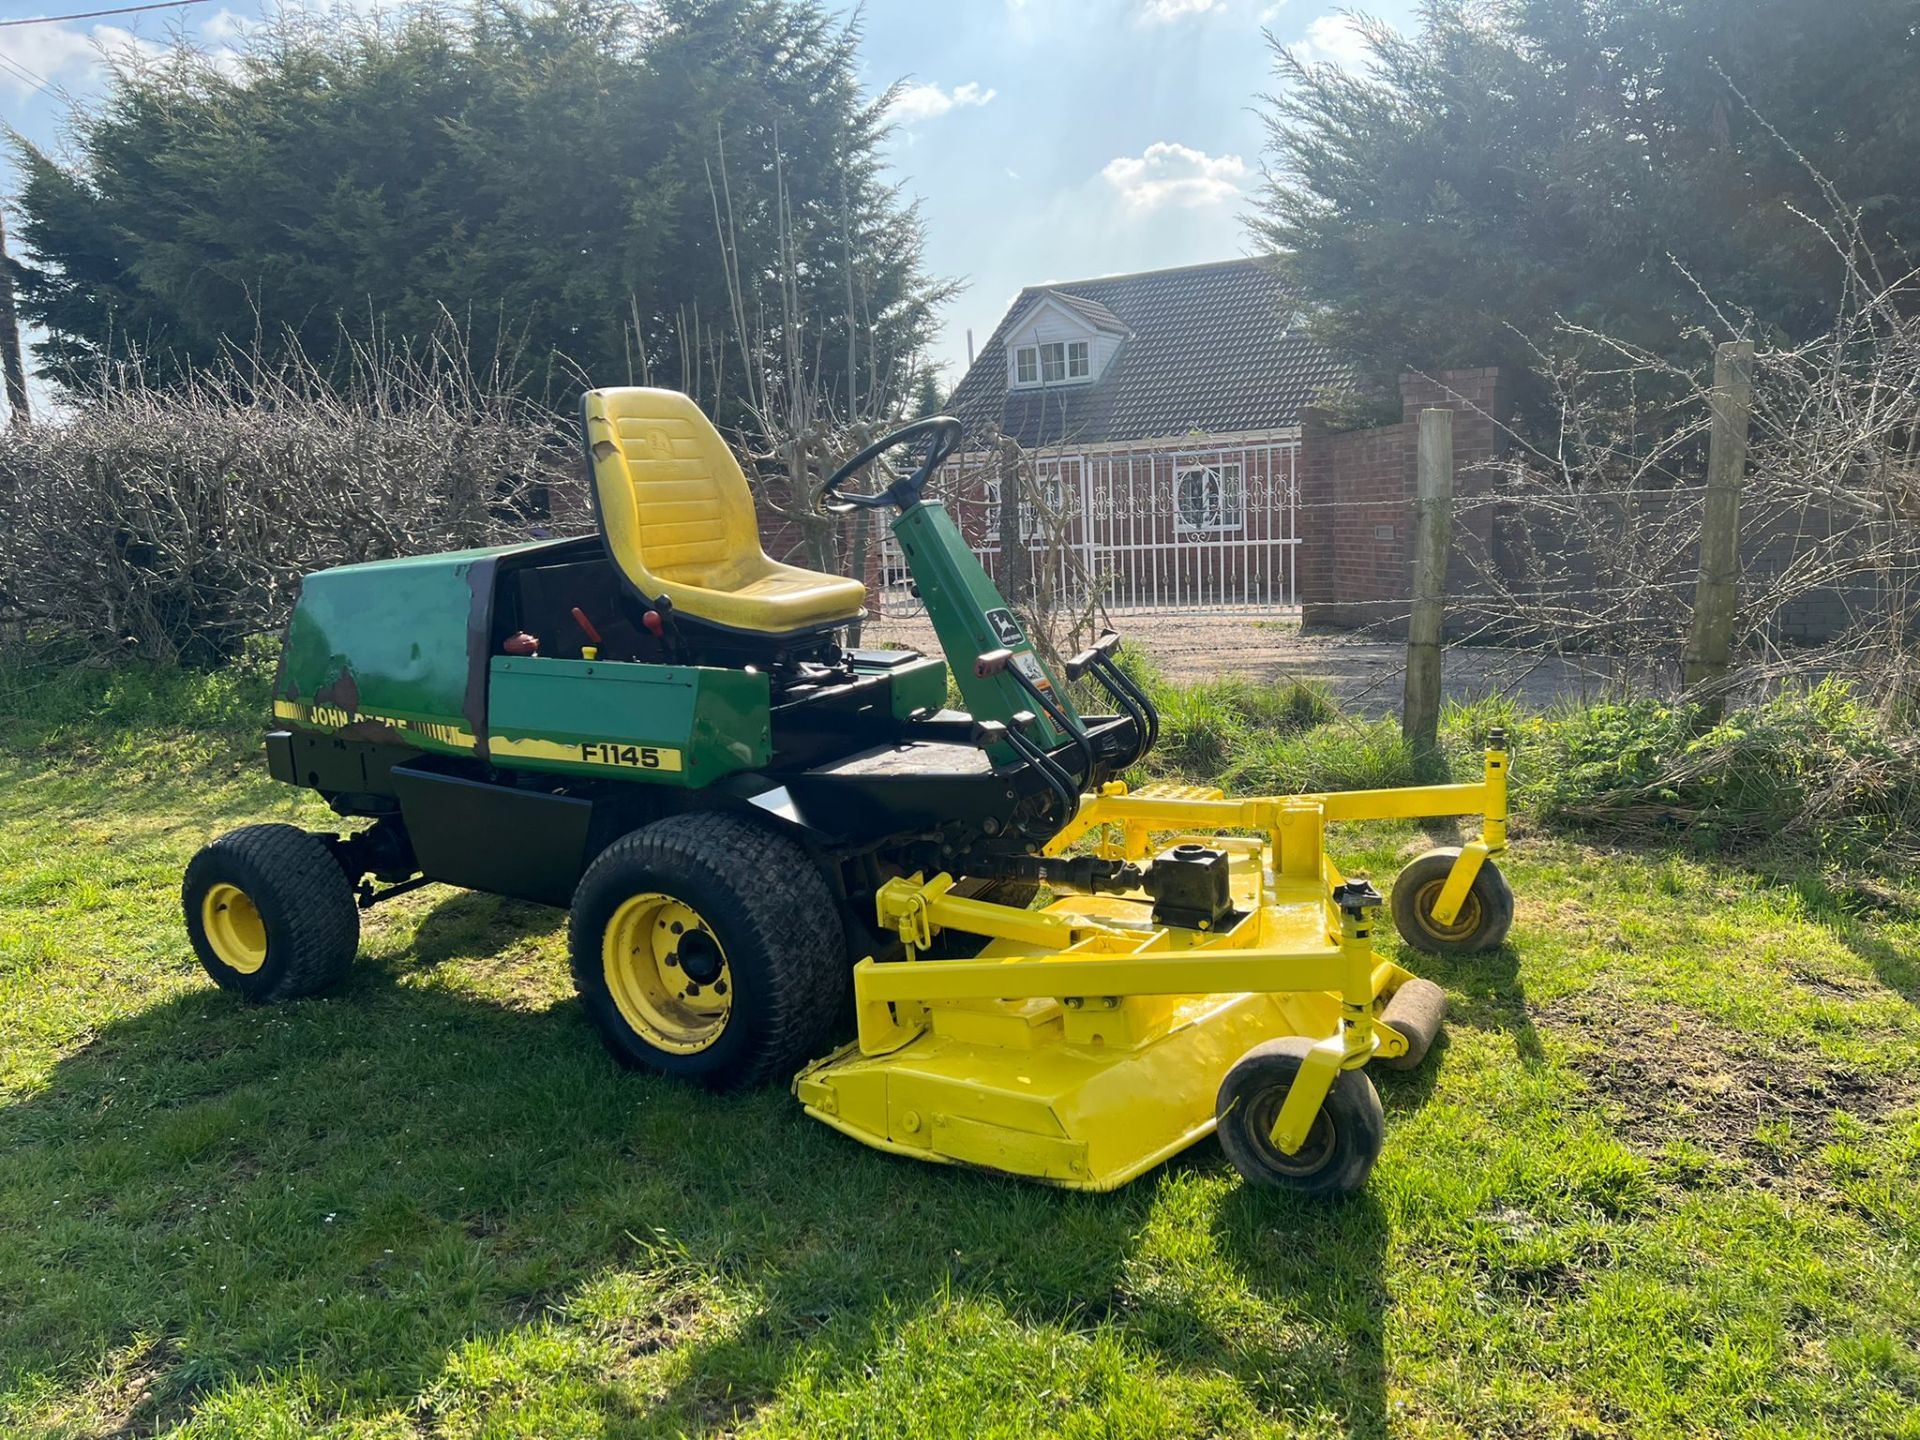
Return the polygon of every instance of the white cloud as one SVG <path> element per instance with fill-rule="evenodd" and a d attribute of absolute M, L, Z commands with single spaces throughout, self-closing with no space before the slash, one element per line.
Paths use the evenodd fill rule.
<path fill-rule="evenodd" d="M 1106 165 L 1101 174 L 1131 209 L 1149 211 L 1164 207 L 1195 208 L 1226 203 L 1239 195 L 1241 182 L 1249 172 L 1246 163 L 1237 155 L 1208 156 L 1205 152 L 1181 144 L 1163 141 L 1150 144 L 1140 157 L 1117 157 Z"/>
<path fill-rule="evenodd" d="M 946 91 L 935 83 L 918 84 L 906 87 L 896 96 L 890 111 L 893 118 L 906 125 L 911 125 L 943 115 L 957 108 L 985 106 L 996 97 L 997 91 L 974 82 L 967 82 Z"/>
<path fill-rule="evenodd" d="M 1260 12 L 1259 19 L 1262 23 L 1268 22 L 1278 18 L 1290 0 L 1274 0 L 1274 3 L 1269 4 Z"/>
<path fill-rule="evenodd" d="M 63 25 L 24 26 L 9 38 L 5 54 L 21 70 L 54 87 L 83 90 L 100 82 L 107 56 L 133 55 L 158 56 L 167 47 L 114 25 L 94 25 L 89 31 Z M 28 79 L 11 67 L 0 66 L 0 90 L 13 91 L 23 98 L 38 88 L 37 81 Z"/>
<path fill-rule="evenodd" d="M 245 38 L 263 27 L 259 20 L 223 8 L 206 20 L 201 29 L 202 36 L 209 41 L 220 42 Z"/>
<path fill-rule="evenodd" d="M 1350 17 L 1340 14 L 1320 16 L 1307 25 L 1305 37 L 1288 47 L 1300 60 L 1310 63 L 1329 63 L 1349 69 L 1359 69 L 1368 61 L 1370 53 L 1361 30 Z"/>
<path fill-rule="evenodd" d="M 1140 21 L 1144 23 L 1167 23 L 1221 9 L 1221 0 L 1142 0 L 1138 14 Z"/>
<path fill-rule="evenodd" d="M 85 71 L 97 61 L 98 57 L 85 33 L 60 25 L 22 27 L 19 35 L 11 38 L 5 52 L 18 68 L 0 66 L 0 83 L 24 96 L 35 89 L 37 82 L 23 78 L 21 72 L 35 74 L 55 84 Z"/>

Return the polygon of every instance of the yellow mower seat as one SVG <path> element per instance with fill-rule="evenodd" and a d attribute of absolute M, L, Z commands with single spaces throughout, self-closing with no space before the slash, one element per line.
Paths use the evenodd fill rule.
<path fill-rule="evenodd" d="M 583 402 L 590 469 L 604 540 L 617 566 L 644 597 L 669 597 L 677 613 L 739 630 L 782 634 L 855 620 L 861 614 L 866 590 L 862 582 L 775 562 L 762 550 L 752 495 L 740 467 L 712 423 L 683 393 L 664 389 L 629 387 L 588 391 Z"/>

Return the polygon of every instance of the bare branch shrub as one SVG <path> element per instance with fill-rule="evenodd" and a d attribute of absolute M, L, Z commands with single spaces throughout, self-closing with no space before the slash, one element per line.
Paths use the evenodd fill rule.
<path fill-rule="evenodd" d="M 994 427 L 969 438 L 966 451 L 954 461 L 940 481 L 959 507 L 978 511 L 980 539 L 990 538 L 998 549 L 993 581 L 1043 658 L 1055 666 L 1084 647 L 1107 626 L 1105 578 L 1091 573 L 1074 538 L 1082 519 L 1078 489 L 1059 480 L 1067 466 L 1083 463 L 1078 453 L 1027 448 Z"/>
<path fill-rule="evenodd" d="M 232 655 L 247 636 L 282 626 L 303 573 L 334 565 L 527 538 L 543 526 L 579 527 L 587 513 L 572 430 L 545 406 L 524 399 L 510 346 L 479 358 L 452 324 L 418 347 L 356 347 L 345 374 L 324 374 L 302 355 L 268 366 L 242 351 L 164 391 L 143 386 L 130 367 L 75 401 L 70 413 L 0 435 L 0 625 L 15 647 L 51 647 L 67 654 L 209 664 Z"/>
<path fill-rule="evenodd" d="M 1844 215 L 1820 229 L 1848 263 L 1831 330 L 1802 345 L 1757 344 L 1749 465 L 1741 497 L 1742 569 L 1735 648 L 1739 681 L 1751 691 L 1803 676 L 1846 675 L 1866 694 L 1888 701 L 1914 692 L 1916 582 L 1920 580 L 1920 288 L 1914 273 L 1883 281 Z M 1724 326 L 1698 335 L 1698 362 L 1691 366 L 1577 326 L 1563 327 L 1563 348 L 1539 367 L 1557 416 L 1545 439 L 1522 440 L 1497 467 L 1491 492 L 1463 503 L 1494 505 L 1495 554 L 1478 558 L 1475 602 L 1489 628 L 1539 646 L 1615 657 L 1642 676 L 1656 667 L 1672 675 L 1691 609 L 1700 537 L 1714 343 L 1752 329 L 1750 322 L 1716 305 Z M 1801 641 L 1816 633 L 1833 636 L 1816 646 Z"/>
<path fill-rule="evenodd" d="M 911 358 L 903 369 L 878 341 L 855 254 L 852 216 L 842 207 L 839 258 L 846 285 L 839 314 L 816 313 L 805 298 L 808 256 L 801 250 L 777 128 L 766 162 L 774 173 L 778 309 L 770 314 L 752 277 L 742 274 L 725 136 L 716 136 L 716 165 L 707 169 L 716 240 L 728 292 L 732 336 L 738 347 L 747 420 L 734 437 L 762 504 L 793 534 L 805 565 L 866 580 L 875 546 L 874 526 L 885 522 L 875 511 L 862 509 L 848 517 L 825 509 L 825 483 L 844 460 L 884 434 L 899 420 L 919 362 Z M 836 323 L 845 342 L 845 390 L 822 382 L 824 337 Z M 887 484 L 901 453 L 877 459 L 871 483 Z M 725 363 L 725 337 L 713 340 L 715 372 Z M 861 625 L 850 626 L 849 643 L 859 645 Z"/>

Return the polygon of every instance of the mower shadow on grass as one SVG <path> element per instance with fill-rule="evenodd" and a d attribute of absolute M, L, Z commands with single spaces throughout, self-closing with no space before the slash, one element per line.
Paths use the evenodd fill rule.
<path fill-rule="evenodd" d="M 1844 947 L 1869 967 L 1877 979 L 1911 1006 L 1920 1009 L 1920 943 L 1903 945 L 1875 932 L 1859 915 L 1850 913 L 1830 902 L 1816 911 L 1819 922 Z"/>
<path fill-rule="evenodd" d="M 346 1413 L 437 1406 L 474 1347 L 511 1351 L 552 1330 L 592 1360 L 562 1386 L 627 1434 L 695 1432 L 780 1397 L 790 1407 L 936 1384 L 901 1335 L 932 1336 L 934 1353 L 984 1325 L 1023 1367 L 1058 1344 L 1115 1343 L 1146 1398 L 1160 1375 L 1231 1381 L 1260 1408 L 1372 1436 L 1384 1428 L 1385 1216 L 1368 1195 L 1323 1206 L 1244 1190 L 1210 1143 L 1113 1195 L 1083 1195 L 875 1154 L 809 1120 L 782 1090 L 718 1097 L 612 1066 L 574 1003 L 530 982 L 528 1003 L 497 1004 L 456 989 L 435 966 L 493 960 L 552 923 L 547 911 L 453 896 L 430 909 L 408 947 L 360 966 L 339 996 L 263 1009 L 199 988 L 110 1025 L 55 1067 L 45 1089 L 1 1111 L 0 1290 L 24 1298 L 0 1313 L 0 1395 L 41 1377 L 84 1390 L 141 1336 L 152 1337 L 140 1387 L 120 1404 L 122 1429 L 145 1434 L 274 1381 L 297 1383 Z M 1432 1065 L 1384 1086 L 1390 1112 L 1424 1098 Z M 1103 1404 L 1097 1364 L 1076 1404 Z M 688 1323 L 654 1323 L 679 1305 Z M 956 1359 L 962 1386 L 982 1382 Z"/>
<path fill-rule="evenodd" d="M 394 958 L 395 974 L 421 972 L 454 960 L 477 961 L 496 959 L 544 935 L 564 933 L 567 922 L 565 913 L 551 908 L 471 891 L 445 889 L 436 903 L 420 918 L 409 946 Z"/>
<path fill-rule="evenodd" d="M 1510 1034 L 1516 1055 L 1530 1063 L 1545 1063 L 1545 1053 L 1529 1012 L 1519 950 L 1510 942 L 1479 954 L 1405 952 L 1397 958 L 1421 976 L 1443 986 L 1449 993 L 1448 1025 Z M 1415 1074 L 1430 1075 L 1433 1067 L 1428 1064 Z M 1440 1045 L 1446 1043 L 1443 1028 Z"/>
<path fill-rule="evenodd" d="M 869 1407 L 897 1414 L 889 1433 L 948 1432 L 954 1419 L 900 1398 L 901 1389 L 944 1388 L 937 1353 L 948 1346 L 971 1347 L 1001 1324 L 1040 1332 L 1023 1366 L 1000 1377 L 1019 1389 L 1047 1386 L 1044 1349 L 1098 1330 L 1121 1346 L 1132 1381 L 1150 1393 L 1175 1376 L 1204 1385 L 1226 1377 L 1267 1417 L 1285 1415 L 1342 1436 L 1375 1437 L 1386 1434 L 1384 1333 L 1386 1218 L 1378 1202 L 1366 1194 L 1318 1203 L 1242 1188 L 1216 1155 L 1179 1159 L 1116 1195 L 1077 1195 L 964 1171 L 899 1174 L 899 1163 L 864 1155 L 849 1160 L 847 1179 L 873 1179 L 898 1218 L 880 1218 L 861 1244 L 888 1252 L 870 1268 L 857 1250 L 823 1247 L 792 1266 L 762 1276 L 753 1313 L 711 1340 L 692 1342 L 676 1359 L 677 1378 L 644 1409 L 649 1423 L 671 1434 L 739 1424 L 777 1396 L 819 1409 L 788 1417 L 804 1432 L 871 1433 L 856 1417 Z M 1109 1381 L 1071 1397 L 1078 1405 L 1118 1412 L 1138 1397 Z M 635 1414 L 632 1394 L 609 1387 L 608 1416 Z M 1168 1212 L 1191 1212 L 1199 1223 L 1175 1236 Z M 1034 1428 L 1050 1431 L 1073 1405 L 1061 1394 L 1056 1412 Z M 975 1397 L 983 1407 L 1001 1398 L 989 1392 Z"/>

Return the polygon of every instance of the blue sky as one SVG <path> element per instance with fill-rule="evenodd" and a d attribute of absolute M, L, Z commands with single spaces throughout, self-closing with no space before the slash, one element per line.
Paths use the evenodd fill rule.
<path fill-rule="evenodd" d="M 1242 216 L 1258 183 L 1263 134 L 1253 100 L 1274 83 L 1263 30 L 1321 60 L 1353 61 L 1352 28 L 1334 6 L 1322 0 L 872 0 L 865 6 L 864 78 L 875 93 L 904 78 L 890 156 L 908 192 L 923 201 L 933 271 L 967 281 L 967 291 L 950 307 L 936 355 L 955 381 L 964 367 L 969 328 L 982 344 L 1008 302 L 1023 285 L 1234 257 L 1250 250 Z M 177 31 L 210 48 L 230 43 L 261 5 L 211 0 L 203 5 L 118 19 L 0 29 L 0 117 L 40 143 L 57 141 L 65 92 L 83 100 L 101 84 L 96 45 L 158 44 Z M 0 18 L 106 8 L 128 0 L 0 0 Z M 1414 0 L 1374 0 L 1366 12 L 1405 25 Z M 0 160 L 0 194 L 11 190 L 15 176 Z"/>

